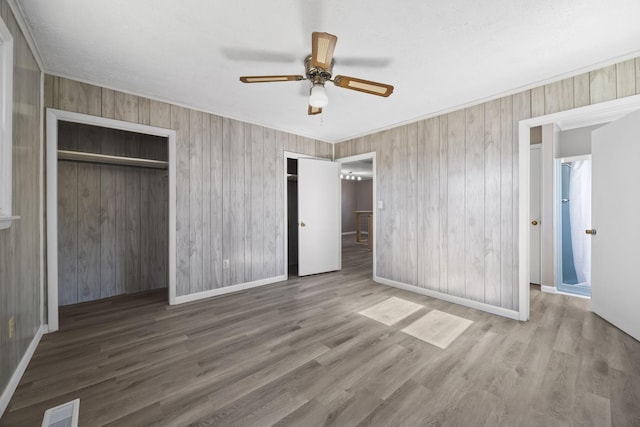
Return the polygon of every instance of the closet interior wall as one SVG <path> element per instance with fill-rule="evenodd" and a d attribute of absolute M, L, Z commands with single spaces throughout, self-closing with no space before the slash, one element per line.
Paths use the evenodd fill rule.
<path fill-rule="evenodd" d="M 65 305 L 154 289 L 167 287 L 168 217 L 168 179 L 166 170 L 137 167 L 58 160 L 58 211 L 59 305 Z M 166 138 L 75 123 L 60 122 L 58 149 L 166 161 L 168 155 Z"/>

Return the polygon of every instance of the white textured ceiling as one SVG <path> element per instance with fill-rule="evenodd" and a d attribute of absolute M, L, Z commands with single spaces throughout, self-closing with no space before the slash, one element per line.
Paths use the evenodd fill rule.
<path fill-rule="evenodd" d="M 595 66 L 640 52 L 640 0 L 407 0 L 403 1 L 345 0 L 308 1 L 298 0 L 249 1 L 166 0 L 18 0 L 41 56 L 45 71 L 186 106 L 334 143 L 429 115 Z M 394 84 L 395 92 L 387 99 L 327 85 L 329 103 L 322 116 L 307 116 L 308 81 L 243 85 L 238 79 L 239 75 L 304 74 L 303 58 L 311 52 L 311 31 L 323 31 L 338 35 L 334 73 Z"/>

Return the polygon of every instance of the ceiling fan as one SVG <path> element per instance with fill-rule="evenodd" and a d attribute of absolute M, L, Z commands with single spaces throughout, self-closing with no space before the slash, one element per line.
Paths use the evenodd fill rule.
<path fill-rule="evenodd" d="M 379 96 L 387 97 L 393 92 L 394 86 L 347 76 L 337 75 L 332 80 L 332 74 L 334 62 L 333 54 L 337 41 L 337 36 L 324 32 L 312 32 L 312 53 L 304 59 L 306 76 L 298 75 L 247 76 L 240 77 L 240 81 L 244 83 L 253 83 L 276 82 L 308 80 L 312 83 L 309 100 L 308 115 L 321 114 L 323 107 L 327 107 L 328 99 L 324 85 L 327 81 L 331 81 L 337 86 Z"/>

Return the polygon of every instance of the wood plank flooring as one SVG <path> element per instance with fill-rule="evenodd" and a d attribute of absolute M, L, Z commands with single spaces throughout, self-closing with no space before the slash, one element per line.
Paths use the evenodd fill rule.
<path fill-rule="evenodd" d="M 80 426 L 228 426 L 235 425 L 278 426 L 365 425 L 394 426 L 640 426 L 640 344 L 588 311 L 586 300 L 531 291 L 532 321 L 521 323 L 371 282 L 371 254 L 364 247 L 349 243 L 353 236 L 346 236 L 342 272 L 302 278 L 176 307 L 167 307 L 165 294 L 156 291 L 61 308 L 60 332 L 44 336 L 0 424 L 14 427 L 40 425 L 44 409 L 80 397 Z M 475 322 L 444 350 L 407 335 L 400 330 L 435 309 L 471 320 Z M 393 296 L 424 305 L 422 309 L 389 327 L 356 313 Z"/>

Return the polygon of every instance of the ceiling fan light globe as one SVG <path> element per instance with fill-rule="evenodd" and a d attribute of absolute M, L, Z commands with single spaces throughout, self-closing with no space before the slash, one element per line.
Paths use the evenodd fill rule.
<path fill-rule="evenodd" d="M 325 89 L 323 85 L 314 85 L 311 89 L 310 94 L 309 103 L 312 107 L 321 108 L 328 106 L 328 98 Z"/>

